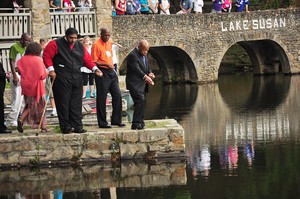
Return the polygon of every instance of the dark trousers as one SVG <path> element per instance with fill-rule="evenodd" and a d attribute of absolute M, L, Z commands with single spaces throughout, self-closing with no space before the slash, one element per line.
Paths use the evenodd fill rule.
<path fill-rule="evenodd" d="M 57 77 L 54 82 L 53 87 L 53 92 L 57 110 L 60 127 L 61 131 L 66 131 L 73 127 L 78 131 L 82 130 L 83 125 L 82 122 L 82 93 L 83 87 L 82 78 L 81 76 L 78 78 L 67 78 Z"/>
<path fill-rule="evenodd" d="M 93 73 L 86 73 L 82 72 L 83 84 L 83 86 L 87 86 L 88 81 L 89 83 L 90 86 L 94 85 L 95 74 Z"/>
<path fill-rule="evenodd" d="M 144 115 L 146 100 L 145 96 L 145 92 L 138 92 L 130 90 L 130 94 L 133 100 L 134 104 L 134 111 L 133 116 L 132 125 L 144 125 Z"/>
<path fill-rule="evenodd" d="M 0 79 L 0 131 L 3 131 L 7 129 L 5 125 L 4 124 L 4 96 L 5 84 L 6 80 L 4 76 L 4 79 Z"/>
<path fill-rule="evenodd" d="M 122 101 L 121 90 L 120 92 L 118 77 L 114 70 L 102 69 L 100 70 L 104 73 L 102 77 L 95 76 L 96 88 L 97 95 L 96 98 L 97 118 L 99 127 L 100 126 L 104 126 L 108 125 L 108 123 L 106 119 L 106 101 L 108 92 L 111 94 L 112 98 L 112 106 L 113 110 L 112 111 L 111 124 L 120 124 L 122 121 Z"/>

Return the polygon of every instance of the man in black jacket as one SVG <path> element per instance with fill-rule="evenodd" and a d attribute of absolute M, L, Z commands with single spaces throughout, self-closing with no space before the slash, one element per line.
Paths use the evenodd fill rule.
<path fill-rule="evenodd" d="M 43 56 L 44 64 L 49 72 L 49 76 L 54 80 L 53 87 L 53 93 L 56 104 L 59 122 L 62 133 L 66 134 L 74 132 L 77 133 L 84 133 L 87 131 L 83 128 L 82 119 L 82 95 L 83 83 L 81 71 L 80 69 L 83 65 L 94 71 L 96 75 L 101 77 L 103 74 L 92 60 L 91 56 L 82 43 L 77 40 L 78 32 L 75 28 L 68 28 L 65 33 L 65 36 L 49 42 L 44 51 Z"/>
<path fill-rule="evenodd" d="M 155 76 L 151 71 L 148 66 L 148 61 L 146 56 L 148 52 L 150 47 L 149 42 L 145 40 L 141 40 L 136 48 L 128 55 L 127 62 L 126 86 L 129 91 L 132 98 L 134 102 L 134 111 L 132 124 L 131 129 L 139 129 L 137 130 L 143 129 L 145 125 L 144 122 L 144 115 L 145 105 L 146 99 L 145 94 L 148 88 L 147 84 L 154 85 L 153 78 L 154 80 Z"/>
<path fill-rule="evenodd" d="M 12 131 L 7 129 L 7 128 L 4 123 L 4 101 L 3 96 L 4 98 L 4 93 L 6 81 L 7 78 L 9 78 L 9 74 L 5 72 L 3 66 L 2 62 L 0 62 L 0 134 L 5 133 L 12 133 Z"/>

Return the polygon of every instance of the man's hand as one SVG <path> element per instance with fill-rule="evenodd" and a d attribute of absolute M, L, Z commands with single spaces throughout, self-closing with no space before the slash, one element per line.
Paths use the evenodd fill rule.
<path fill-rule="evenodd" d="M 144 79 L 146 82 L 147 83 L 151 85 L 154 85 L 154 83 L 151 77 L 146 75 L 145 75 Z"/>
<path fill-rule="evenodd" d="M 54 70 L 52 71 L 50 71 L 48 75 L 50 76 L 53 81 L 55 80 L 56 76 L 56 74 Z"/>
<path fill-rule="evenodd" d="M 95 74 L 100 77 L 104 76 L 103 75 L 102 71 L 98 69 L 96 71 L 95 69 Z"/>
<path fill-rule="evenodd" d="M 13 82 L 16 87 L 19 81 L 19 79 L 17 75 L 14 75 L 13 78 Z"/>
<path fill-rule="evenodd" d="M 153 73 L 149 73 L 148 76 L 152 79 L 156 78 L 155 77 L 155 75 Z"/>

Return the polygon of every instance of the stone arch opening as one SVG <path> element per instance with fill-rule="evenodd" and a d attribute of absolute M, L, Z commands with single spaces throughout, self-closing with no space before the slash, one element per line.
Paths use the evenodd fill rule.
<path fill-rule="evenodd" d="M 149 49 L 148 55 L 149 65 L 151 69 L 158 69 L 161 76 L 162 82 L 166 84 L 177 83 L 196 83 L 198 79 L 197 72 L 193 62 L 189 55 L 183 50 L 177 47 L 173 46 L 154 46 Z M 120 71 L 121 75 L 126 73 L 126 67 L 127 59 L 126 57 L 121 65 Z"/>
<path fill-rule="evenodd" d="M 287 56 L 284 50 L 277 42 L 270 40 L 257 40 L 253 41 L 241 41 L 236 43 L 243 48 L 246 52 L 250 58 L 252 67 L 252 71 L 254 75 L 264 75 L 282 73 L 286 74 L 290 74 L 291 72 L 290 64 Z"/>

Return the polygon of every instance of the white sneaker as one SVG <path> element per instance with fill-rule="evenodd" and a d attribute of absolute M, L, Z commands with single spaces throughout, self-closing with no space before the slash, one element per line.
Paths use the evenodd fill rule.
<path fill-rule="evenodd" d="M 5 125 L 8 127 L 17 127 L 17 121 L 14 121 L 10 122 L 5 122 Z"/>
<path fill-rule="evenodd" d="M 54 110 L 52 110 L 51 116 L 57 116 L 57 112 L 55 108 Z"/>

